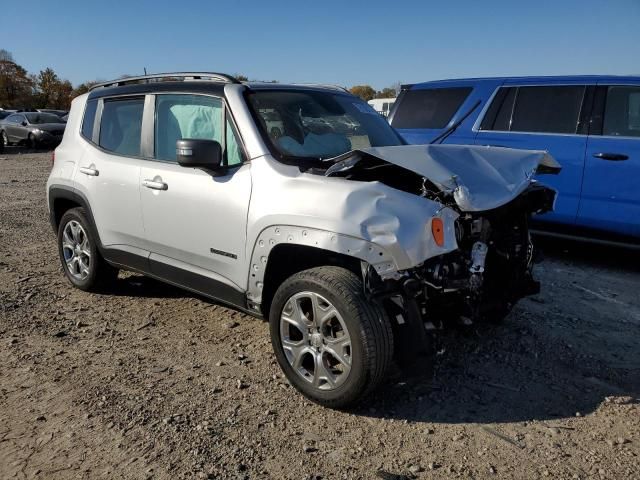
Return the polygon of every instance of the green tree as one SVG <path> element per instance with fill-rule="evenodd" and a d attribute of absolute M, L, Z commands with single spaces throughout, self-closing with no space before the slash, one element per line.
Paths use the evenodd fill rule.
<path fill-rule="evenodd" d="M 374 98 L 376 94 L 376 92 L 371 86 L 367 85 L 358 85 L 351 87 L 349 91 L 353 94 L 357 96 L 366 101 L 368 101 Z"/>
<path fill-rule="evenodd" d="M 52 108 L 56 102 L 60 80 L 52 68 L 47 68 L 44 70 L 40 71 L 36 78 L 36 87 L 38 100 L 38 104 L 43 108 Z"/>
<path fill-rule="evenodd" d="M 375 98 L 394 98 L 397 96 L 397 92 L 395 88 L 391 87 L 386 87 L 376 93 Z"/>
<path fill-rule="evenodd" d="M 83 94 L 88 93 L 91 88 L 95 85 L 102 82 L 99 81 L 89 81 L 82 83 L 79 85 L 74 89 L 72 91 L 70 95 L 71 99 Z"/>
<path fill-rule="evenodd" d="M 33 82 L 25 69 L 14 61 L 11 53 L 5 50 L 0 50 L 0 105 L 4 108 L 23 108 L 33 106 Z"/>

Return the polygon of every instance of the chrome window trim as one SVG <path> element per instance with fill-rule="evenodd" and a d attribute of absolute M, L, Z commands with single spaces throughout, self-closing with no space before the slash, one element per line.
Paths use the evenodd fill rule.
<path fill-rule="evenodd" d="M 501 84 L 496 88 L 490 98 L 486 103 L 471 130 L 475 134 L 488 132 L 516 134 L 537 135 L 570 136 L 584 137 L 588 136 L 587 134 L 571 133 L 536 132 L 493 130 L 481 130 L 479 127 L 486 115 L 488 109 L 498 92 L 502 88 L 540 87 L 552 87 L 573 86 L 571 87 L 579 86 L 584 88 L 580 109 L 578 116 L 578 123 L 581 116 L 584 105 L 584 100 L 586 93 L 587 87 L 592 86 L 598 86 L 598 83 L 573 83 L 567 84 L 563 83 L 553 84 Z M 517 99 L 514 99 L 514 108 Z M 578 128 L 578 124 L 576 124 L 576 129 Z"/>

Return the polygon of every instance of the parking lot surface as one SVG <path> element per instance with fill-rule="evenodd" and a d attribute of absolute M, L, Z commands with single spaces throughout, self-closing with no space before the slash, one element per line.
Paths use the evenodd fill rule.
<path fill-rule="evenodd" d="M 380 390 L 362 406 L 349 412 L 331 411 L 307 402 L 289 386 L 272 356 L 267 323 L 136 274 L 123 273 L 109 295 L 88 294 L 72 288 L 62 274 L 45 204 L 45 185 L 50 166 L 50 154 L 11 148 L 0 154 L 0 474 L 0 478 L 282 478 L 286 479 L 525 478 L 640 478 L 640 255 L 632 252 L 545 240 L 545 260 L 536 267 L 543 292 L 520 302 L 504 324 L 444 333 L 433 368 L 423 376 L 411 379 L 394 372 Z"/>

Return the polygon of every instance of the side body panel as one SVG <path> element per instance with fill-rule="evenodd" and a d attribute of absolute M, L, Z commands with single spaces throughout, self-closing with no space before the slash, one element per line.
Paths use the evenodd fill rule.
<path fill-rule="evenodd" d="M 584 178 L 581 201 L 577 221 L 578 225 L 589 229 L 610 231 L 625 236 L 640 238 L 640 189 L 637 184 L 640 179 L 640 136 L 606 135 L 596 132 L 589 136 L 586 149 Z M 631 86 L 640 88 L 640 80 L 617 80 L 598 82 L 604 92 L 610 86 Z M 592 123 L 602 124 L 603 111 L 600 109 L 593 114 L 597 116 Z M 628 112 L 628 114 L 637 116 L 638 112 Z M 603 97 L 602 108 L 606 99 Z"/>
<path fill-rule="evenodd" d="M 75 171 L 74 179 L 76 187 L 90 202 L 99 234 L 104 247 L 126 247 L 141 249 L 144 242 L 144 233 L 140 202 L 140 160 L 107 153 L 89 144 Z M 97 175 L 85 172 L 97 171 Z"/>
<path fill-rule="evenodd" d="M 145 236 L 145 248 L 151 252 L 151 259 L 191 270 L 202 270 L 203 274 L 216 277 L 224 283 L 231 283 L 235 288 L 244 289 L 246 281 L 247 262 L 245 245 L 247 215 L 251 193 L 251 164 L 245 164 L 221 176 L 214 176 L 198 169 L 186 168 L 169 162 L 146 161 L 141 171 L 141 179 L 165 183 L 167 190 L 156 190 L 141 186 L 141 197 Z"/>

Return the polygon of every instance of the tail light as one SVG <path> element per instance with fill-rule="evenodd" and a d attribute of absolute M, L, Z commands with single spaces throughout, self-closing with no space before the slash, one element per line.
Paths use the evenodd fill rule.
<path fill-rule="evenodd" d="M 442 219 L 436 217 L 432 219 L 431 226 L 432 233 L 435 243 L 440 247 L 444 246 L 444 227 Z"/>

